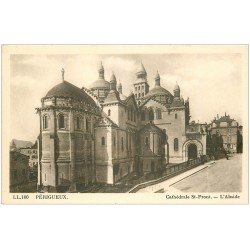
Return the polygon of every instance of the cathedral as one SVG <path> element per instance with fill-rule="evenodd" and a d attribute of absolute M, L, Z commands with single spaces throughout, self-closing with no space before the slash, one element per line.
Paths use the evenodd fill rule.
<path fill-rule="evenodd" d="M 105 71 L 101 62 L 98 68 L 98 79 L 88 87 L 79 88 L 64 79 L 64 72 L 62 68 L 62 81 L 47 92 L 46 96 L 41 99 L 41 107 L 37 108 L 40 119 L 40 134 L 38 138 L 38 186 L 50 191 L 56 191 L 63 187 L 67 191 L 73 192 L 84 186 L 96 183 L 109 184 L 113 185 L 126 176 L 133 173 L 140 175 L 164 171 L 169 163 L 180 163 L 206 154 L 206 134 L 201 125 L 190 121 L 189 99 L 185 100 L 181 97 L 181 91 L 180 86 L 176 84 L 172 93 L 161 86 L 161 79 L 157 70 L 155 77 L 155 82 L 149 85 L 146 70 L 142 62 L 135 73 L 134 90 L 128 97 L 123 94 L 121 83 L 117 83 L 116 76 L 112 74 L 108 82 L 105 78 Z"/>

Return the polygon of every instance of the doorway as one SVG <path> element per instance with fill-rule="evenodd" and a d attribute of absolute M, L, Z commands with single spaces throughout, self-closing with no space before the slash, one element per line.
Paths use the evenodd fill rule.
<path fill-rule="evenodd" d="M 190 144 L 188 147 L 188 160 L 189 160 L 197 158 L 197 146 L 194 144 Z"/>

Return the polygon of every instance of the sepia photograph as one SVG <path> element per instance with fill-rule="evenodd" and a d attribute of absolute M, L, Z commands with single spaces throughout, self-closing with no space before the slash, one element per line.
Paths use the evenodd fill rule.
<path fill-rule="evenodd" d="M 101 194 L 110 197 L 103 203 L 109 203 L 118 196 L 126 202 L 131 203 L 135 193 L 144 197 L 143 203 L 158 203 L 171 201 L 219 203 L 224 201 L 236 203 L 247 202 L 247 168 L 248 154 L 247 143 L 247 108 L 248 46 L 242 45 L 221 46 L 197 45 L 184 45 L 174 46 L 154 45 L 66 46 L 9 46 L 2 47 L 6 76 L 4 84 L 6 112 L 9 119 L 8 132 L 4 137 L 4 142 L 8 147 L 8 157 L 5 162 L 3 178 L 4 189 L 11 199 L 56 199 L 61 196 L 68 200 L 72 194 L 75 200 L 85 195 L 97 203 Z"/>
<path fill-rule="evenodd" d="M 0 230 L 2 249 L 37 250 L 82 248 L 117 250 L 135 249 L 152 250 L 170 249 L 175 250 L 248 249 L 249 243 L 249 133 L 249 7 L 248 1 L 199 1 L 195 0 L 157 1 L 112 0 L 60 1 L 2 0 L 0 4 L 1 76 L 1 181 Z"/>

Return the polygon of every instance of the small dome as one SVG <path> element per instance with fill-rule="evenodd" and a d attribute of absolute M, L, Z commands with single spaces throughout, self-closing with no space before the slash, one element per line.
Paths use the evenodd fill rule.
<path fill-rule="evenodd" d="M 45 97 L 61 97 L 72 98 L 77 100 L 86 102 L 94 106 L 96 106 L 96 104 L 94 100 L 83 90 L 70 83 L 66 81 L 63 82 L 59 84 L 58 84 L 48 91 L 48 92 Z"/>
<path fill-rule="evenodd" d="M 91 84 L 89 88 L 92 89 L 100 89 L 104 88 L 105 89 L 109 89 L 110 87 L 110 83 L 104 79 L 99 79 L 97 80 Z"/>
<path fill-rule="evenodd" d="M 158 69 L 155 77 L 155 81 L 156 80 L 160 79 L 160 76 L 158 71 Z"/>
<path fill-rule="evenodd" d="M 147 74 L 144 66 L 141 62 L 136 72 L 136 74 Z"/>
<path fill-rule="evenodd" d="M 160 86 L 160 76 L 158 70 L 155 77 L 155 86 Z"/>
<path fill-rule="evenodd" d="M 114 74 L 114 71 L 111 76 L 110 82 L 116 82 L 116 78 Z"/>
<path fill-rule="evenodd" d="M 160 86 L 156 86 L 145 95 L 144 99 L 146 99 L 153 96 L 163 95 L 170 96 L 172 98 L 173 96 L 169 91 L 164 88 Z"/>
<path fill-rule="evenodd" d="M 97 80 L 90 85 L 89 89 L 93 90 L 96 89 L 105 89 L 109 90 L 110 86 L 110 83 L 109 82 L 105 80 L 104 73 L 104 69 L 101 61 L 98 66 L 98 73 L 99 75 L 98 80 Z"/>
<path fill-rule="evenodd" d="M 177 83 L 174 87 L 174 91 L 179 91 L 180 89 L 179 85 Z"/>
<path fill-rule="evenodd" d="M 98 66 L 98 72 L 104 72 L 104 68 L 102 62 L 100 62 Z"/>

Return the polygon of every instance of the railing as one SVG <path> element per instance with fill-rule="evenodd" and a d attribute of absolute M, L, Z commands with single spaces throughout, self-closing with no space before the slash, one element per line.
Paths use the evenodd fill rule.
<path fill-rule="evenodd" d="M 141 189 L 146 187 L 149 186 L 157 184 L 161 182 L 169 179 L 175 176 L 200 165 L 210 160 L 210 158 L 206 156 L 206 159 L 203 155 L 203 158 L 198 158 L 194 159 L 178 164 L 170 166 L 169 165 L 166 169 L 165 175 L 162 177 L 155 180 L 150 181 L 139 184 L 134 187 L 130 190 L 129 189 L 128 193 L 135 193 Z"/>

